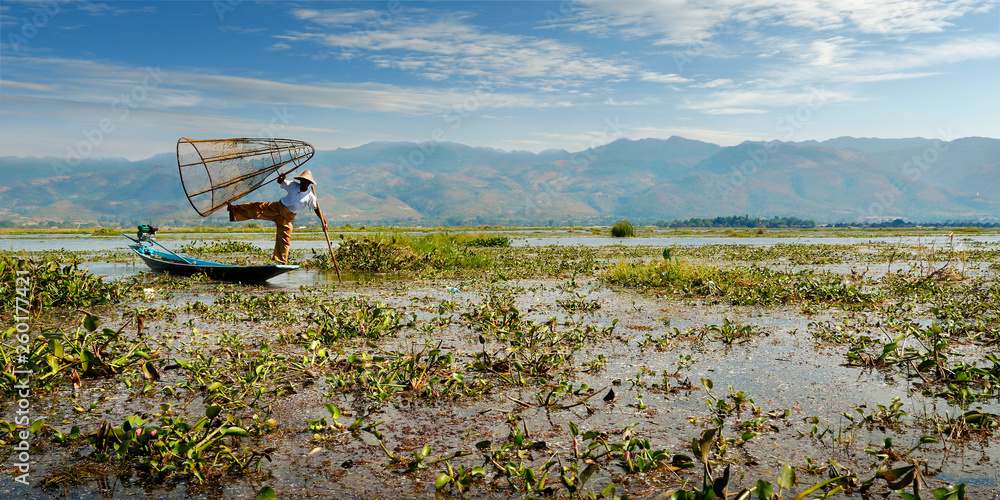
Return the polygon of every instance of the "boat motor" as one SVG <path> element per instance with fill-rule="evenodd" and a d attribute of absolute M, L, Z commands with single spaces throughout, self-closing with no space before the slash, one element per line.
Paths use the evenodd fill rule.
<path fill-rule="evenodd" d="M 140 241 L 151 241 L 152 237 L 154 237 L 159 228 L 157 226 L 147 225 L 138 225 L 137 238 Z"/>

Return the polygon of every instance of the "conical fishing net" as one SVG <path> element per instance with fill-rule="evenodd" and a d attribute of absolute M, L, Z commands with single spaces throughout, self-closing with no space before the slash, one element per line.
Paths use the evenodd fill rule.
<path fill-rule="evenodd" d="M 181 138 L 177 144 L 177 161 L 182 184 L 190 203 L 200 215 L 207 216 L 232 201 L 236 200 L 257 189 L 269 181 L 269 176 L 281 168 L 285 174 L 299 167 L 313 156 L 314 148 L 306 142 L 286 139 L 246 138 L 195 140 Z"/>

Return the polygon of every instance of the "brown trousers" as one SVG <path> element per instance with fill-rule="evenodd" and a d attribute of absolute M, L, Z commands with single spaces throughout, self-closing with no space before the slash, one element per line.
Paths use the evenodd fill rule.
<path fill-rule="evenodd" d="M 276 225 L 276 236 L 273 259 L 287 265 L 294 219 L 296 214 L 292 213 L 288 208 L 279 201 L 272 202 L 255 202 L 233 205 L 230 214 L 230 221 L 259 220 L 266 220 L 273 221 Z"/>

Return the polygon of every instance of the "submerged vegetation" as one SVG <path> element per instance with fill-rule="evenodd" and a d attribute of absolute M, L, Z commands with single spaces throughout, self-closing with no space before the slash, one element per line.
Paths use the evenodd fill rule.
<path fill-rule="evenodd" d="M 294 287 L 236 285 L 142 273 L 122 280 L 101 279 L 85 271 L 67 253 L 3 254 L 0 262 L 9 321 L 0 338 L 2 402 L 12 409 L 22 397 L 16 388 L 24 373 L 31 373 L 31 417 L 0 416 L 0 440 L 9 446 L 27 438 L 39 476 L 21 497 L 146 496 L 413 497 L 748 499 L 882 498 L 929 499 L 989 498 L 1000 490 L 995 470 L 1000 423 L 1000 283 L 1000 251 L 990 243 L 931 247 L 915 244 L 652 247 L 511 246 L 510 238 L 477 233 L 344 235 L 336 259 L 347 270 L 387 274 L 377 287 L 349 281 Z M 261 250 L 229 240 L 184 250 L 245 255 Z M 31 304 L 24 342 L 17 326 L 18 275 Z M 308 263 L 321 269 L 329 263 L 317 254 Z"/>

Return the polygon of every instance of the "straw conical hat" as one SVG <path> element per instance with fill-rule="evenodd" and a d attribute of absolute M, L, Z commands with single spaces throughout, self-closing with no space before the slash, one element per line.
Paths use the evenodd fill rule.
<path fill-rule="evenodd" d="M 312 175 L 311 171 L 307 169 L 303 171 L 298 175 L 293 178 L 298 179 L 309 181 L 310 183 L 315 185 L 316 183 Z"/>

